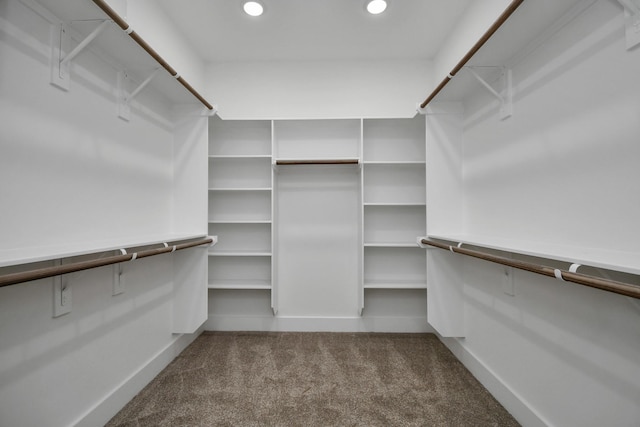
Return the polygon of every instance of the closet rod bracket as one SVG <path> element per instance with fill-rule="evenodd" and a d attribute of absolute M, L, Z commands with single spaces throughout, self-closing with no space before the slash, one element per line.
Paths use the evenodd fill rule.
<path fill-rule="evenodd" d="M 55 31 L 52 38 L 51 71 L 51 84 L 52 84 L 66 91 L 69 91 L 70 64 L 73 59 L 79 54 L 112 22 L 108 20 L 104 20 L 73 49 L 69 53 L 70 35 L 70 31 L 67 24 L 61 23 L 59 31 Z"/>
<path fill-rule="evenodd" d="M 623 6 L 624 10 L 625 34 L 627 51 L 640 43 L 640 5 L 638 4 L 638 0 L 617 0 Z"/>
<path fill-rule="evenodd" d="M 502 83 L 502 88 L 501 92 L 496 90 L 475 70 L 473 66 L 465 66 L 464 68 L 470 72 L 472 76 L 500 102 L 499 116 L 500 120 L 504 120 L 512 116 L 513 112 L 512 93 L 512 73 L 511 69 L 503 66 L 489 67 L 481 67 L 484 68 L 496 68 L 501 70 L 500 78 L 499 79 Z"/>
<path fill-rule="evenodd" d="M 135 89 L 128 95 L 125 87 L 128 79 L 128 75 L 126 71 L 119 71 L 117 81 L 118 105 L 118 117 L 129 122 L 130 118 L 130 106 L 131 102 L 159 73 L 161 69 L 157 68 Z"/>

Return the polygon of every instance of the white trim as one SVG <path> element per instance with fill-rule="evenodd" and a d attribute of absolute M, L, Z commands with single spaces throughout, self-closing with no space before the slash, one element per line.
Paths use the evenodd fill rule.
<path fill-rule="evenodd" d="M 305 332 L 374 332 L 397 333 L 430 333 L 434 332 L 433 328 L 428 324 L 426 316 L 394 317 L 390 316 L 336 317 L 259 316 L 232 316 L 210 315 L 203 328 L 209 331 L 252 331 Z"/>
<path fill-rule="evenodd" d="M 114 416 L 137 394 L 148 384 L 171 362 L 190 344 L 202 333 L 203 328 L 199 328 L 194 334 L 183 334 L 177 335 L 172 342 L 149 359 L 149 361 L 139 368 L 101 400 L 98 402 L 76 421 L 72 425 L 78 427 L 104 425 Z"/>
<path fill-rule="evenodd" d="M 505 408 L 521 425 L 529 427 L 547 427 L 552 425 L 528 403 L 525 399 L 514 390 L 489 367 L 485 364 L 468 349 L 464 344 L 461 339 L 455 338 L 445 338 L 436 333 L 439 339 L 472 374 Z"/>

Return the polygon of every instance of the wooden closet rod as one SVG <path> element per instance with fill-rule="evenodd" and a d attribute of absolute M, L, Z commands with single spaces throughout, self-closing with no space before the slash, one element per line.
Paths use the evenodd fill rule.
<path fill-rule="evenodd" d="M 583 274 L 557 269 L 543 265 L 520 261 L 450 245 L 445 244 L 426 239 L 421 239 L 422 244 L 431 246 L 461 254 L 535 273 L 547 276 L 560 278 L 566 281 L 607 291 L 631 297 L 640 299 L 640 286 L 625 283 Z"/>
<path fill-rule="evenodd" d="M 276 160 L 276 165 L 318 165 L 341 164 L 339 165 L 348 164 L 357 164 L 359 163 L 358 159 L 315 159 L 311 160 Z"/>
<path fill-rule="evenodd" d="M 445 78 L 441 82 L 436 88 L 425 100 L 420 106 L 423 110 L 435 97 L 449 82 L 466 64 L 475 54 L 504 23 L 523 2 L 525 0 L 513 0 L 499 17 L 474 45 Z"/>
<path fill-rule="evenodd" d="M 108 5 L 105 0 L 93 0 L 94 3 L 101 9 L 123 30 L 128 33 L 128 35 L 166 70 L 207 108 L 212 111 L 215 108 L 191 86 L 188 82 L 178 75 L 177 71 L 168 64 L 151 46 L 134 31 L 130 28 L 129 24 Z"/>
<path fill-rule="evenodd" d="M 204 238 L 199 240 L 156 249 L 143 250 L 135 253 L 130 253 L 91 260 L 32 270 L 0 276 L 0 287 L 8 286 L 39 279 L 61 275 L 109 265 L 162 254 L 193 247 L 213 243 L 213 238 Z M 104 252 L 97 252 L 89 255 L 96 255 Z"/>

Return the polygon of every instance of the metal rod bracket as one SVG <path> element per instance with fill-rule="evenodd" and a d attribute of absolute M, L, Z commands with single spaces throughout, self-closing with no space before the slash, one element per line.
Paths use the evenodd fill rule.
<path fill-rule="evenodd" d="M 126 71 L 121 71 L 118 73 L 117 84 L 118 112 L 118 117 L 129 122 L 130 118 L 130 102 L 158 75 L 160 68 L 153 71 L 149 77 L 148 77 L 134 89 L 131 93 L 127 93 L 126 87 L 129 77 Z"/>
<path fill-rule="evenodd" d="M 496 90 L 478 74 L 472 66 L 465 67 L 479 83 L 489 91 L 493 96 L 497 98 L 500 103 L 499 116 L 500 120 L 504 120 L 512 116 L 513 112 L 512 93 L 512 70 L 504 66 L 491 67 L 489 68 L 497 68 L 501 69 L 500 81 L 502 82 L 502 88 L 500 92 Z"/>
<path fill-rule="evenodd" d="M 70 32 L 67 24 L 61 23 L 59 30 L 55 30 L 52 38 L 51 63 L 51 84 L 57 86 L 65 91 L 69 91 L 70 64 L 73 59 L 80 53 L 110 24 L 111 20 L 103 20 L 98 27 L 97 27 L 76 46 L 73 50 L 69 51 L 70 38 L 69 34 Z"/>
<path fill-rule="evenodd" d="M 69 62 L 62 63 L 62 59 L 67 51 L 69 42 L 68 31 L 66 24 L 62 23 L 59 28 L 52 30 L 51 45 L 50 78 L 50 83 L 55 86 L 66 91 L 69 91 Z"/>

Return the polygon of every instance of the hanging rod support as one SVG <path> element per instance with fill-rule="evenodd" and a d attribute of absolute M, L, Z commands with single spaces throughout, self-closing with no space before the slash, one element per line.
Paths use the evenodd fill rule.
<path fill-rule="evenodd" d="M 614 293 L 640 299 L 640 286 L 633 284 L 620 282 L 579 273 L 572 270 L 577 270 L 578 266 L 572 267 L 567 271 L 543 265 L 507 258 L 483 252 L 450 245 L 425 238 L 419 238 L 418 244 L 422 247 L 431 246 L 452 252 L 515 268 L 550 277 L 554 277 L 560 280 L 574 283 L 603 290 Z"/>
<path fill-rule="evenodd" d="M 130 111 L 131 109 L 130 104 L 134 97 L 138 95 L 158 74 L 161 69 L 159 68 L 152 72 L 150 76 L 146 79 L 134 90 L 129 94 L 127 94 L 126 87 L 126 82 L 128 78 L 128 74 L 124 71 L 119 72 L 117 80 L 118 102 L 118 117 L 126 121 L 130 121 Z"/>
<path fill-rule="evenodd" d="M 72 60 L 85 48 L 107 27 L 111 21 L 105 20 L 97 27 L 83 40 L 68 54 L 60 59 L 60 66 L 63 67 Z"/>
<path fill-rule="evenodd" d="M 151 75 L 140 84 L 132 93 L 125 97 L 124 102 L 128 104 L 136 96 L 155 78 L 160 70 L 160 68 L 154 70 Z"/>
<path fill-rule="evenodd" d="M 477 81 L 484 87 L 495 97 L 500 101 L 500 107 L 499 114 L 500 120 L 504 120 L 508 118 L 513 114 L 512 95 L 512 73 L 511 69 L 502 66 L 489 68 L 498 68 L 502 70 L 501 74 L 501 78 L 503 85 L 503 95 L 497 91 L 476 72 L 473 66 L 465 66 L 464 68 L 468 70 Z"/>

